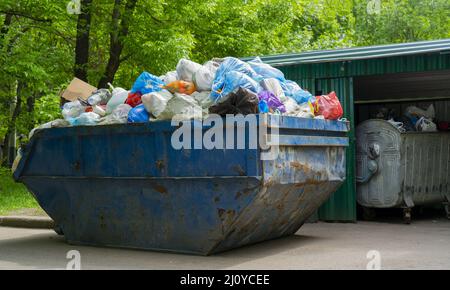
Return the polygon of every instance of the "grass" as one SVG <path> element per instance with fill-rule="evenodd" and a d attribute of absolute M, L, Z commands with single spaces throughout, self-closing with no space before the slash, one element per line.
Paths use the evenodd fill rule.
<path fill-rule="evenodd" d="M 28 191 L 23 184 L 17 183 L 13 180 L 11 170 L 6 168 L 0 168 L 0 215 L 5 215 L 18 213 L 25 212 L 36 212 L 36 214 L 40 212 L 38 203 L 37 203 L 32 195 Z"/>

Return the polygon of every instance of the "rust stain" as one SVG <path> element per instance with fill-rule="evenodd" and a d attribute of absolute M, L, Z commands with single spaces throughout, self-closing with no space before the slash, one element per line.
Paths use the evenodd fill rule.
<path fill-rule="evenodd" d="M 158 192 L 162 194 L 168 194 L 168 193 L 167 189 L 163 186 L 159 185 L 154 185 L 153 188 Z"/>
<path fill-rule="evenodd" d="M 246 175 L 245 172 L 241 167 L 242 166 L 237 165 L 239 166 L 234 166 L 233 169 L 235 171 L 241 176 L 245 176 Z"/>
<path fill-rule="evenodd" d="M 158 170 L 162 170 L 166 167 L 165 166 L 164 160 L 160 160 L 156 161 L 156 167 Z"/>
<path fill-rule="evenodd" d="M 308 173 L 312 170 L 311 169 L 308 165 L 300 163 L 296 161 L 292 161 L 291 163 L 290 161 L 290 166 L 295 169 L 297 170 L 301 170 L 306 173 Z"/>

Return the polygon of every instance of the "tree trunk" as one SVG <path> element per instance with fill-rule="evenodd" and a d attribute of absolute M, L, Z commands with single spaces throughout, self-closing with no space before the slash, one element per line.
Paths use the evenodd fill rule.
<path fill-rule="evenodd" d="M 6 14 L 2 28 L 0 30 L 0 49 L 2 49 L 4 45 L 4 39 L 8 33 L 9 31 L 10 26 L 12 22 L 12 19 L 13 15 L 11 14 Z"/>
<path fill-rule="evenodd" d="M 105 71 L 98 84 L 98 88 L 106 88 L 108 83 L 113 83 L 115 75 L 120 65 L 121 60 L 120 57 L 122 53 L 124 46 L 124 41 L 129 33 L 129 25 L 132 20 L 132 17 L 136 8 L 137 0 L 128 0 L 125 5 L 125 9 L 122 15 L 120 12 L 121 8 L 122 0 L 115 0 L 112 16 L 112 30 L 110 34 L 110 46 L 109 59 Z"/>
<path fill-rule="evenodd" d="M 91 10 L 92 0 L 81 0 L 81 13 L 78 17 L 77 28 L 77 33 L 76 42 L 75 55 L 74 76 L 86 82 L 88 81 L 87 71 L 88 67 L 90 42 L 89 39 L 90 32 L 91 18 Z"/>
<path fill-rule="evenodd" d="M 16 103 L 12 111 L 11 118 L 8 123 L 7 127 L 7 131 L 4 137 L 2 146 L 3 154 L 3 160 L 2 161 L 3 165 L 11 166 L 14 158 L 13 154 L 15 154 L 15 148 L 11 148 L 10 144 L 11 134 L 15 134 L 16 121 L 21 111 L 22 101 L 21 94 L 22 96 L 22 91 L 25 85 L 23 82 L 19 81 L 17 86 L 16 93 Z"/>

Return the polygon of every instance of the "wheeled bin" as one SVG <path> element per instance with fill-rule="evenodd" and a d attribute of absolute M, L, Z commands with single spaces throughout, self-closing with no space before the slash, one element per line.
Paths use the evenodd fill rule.
<path fill-rule="evenodd" d="M 357 143 L 357 202 L 369 212 L 369 217 L 374 215 L 370 212 L 370 208 L 404 208 L 404 221 L 408 224 L 411 220 L 411 208 L 424 205 L 443 204 L 447 212 L 447 217 L 450 217 L 448 206 L 450 199 L 450 134 L 443 132 L 409 132 L 401 133 L 395 126 L 384 120 L 372 119 L 361 123 L 356 129 Z"/>
<path fill-rule="evenodd" d="M 23 149 L 23 155 L 14 174 L 16 180 L 24 183 L 42 207 L 55 222 L 58 230 L 70 244 L 122 247 L 207 255 L 254 243 L 294 234 L 302 225 L 330 196 L 344 182 L 346 170 L 345 150 L 348 145 L 347 133 L 350 125 L 346 122 L 267 115 L 253 115 L 258 117 L 258 133 L 271 149 L 252 148 L 214 149 L 174 148 L 173 137 L 178 128 L 167 121 L 138 124 L 43 129 L 37 132 Z M 249 145 L 250 127 L 236 123 L 231 131 L 236 136 L 243 131 Z M 191 121 L 193 130 L 199 126 L 205 135 L 211 127 L 197 121 Z M 260 157 L 269 151 L 275 151 L 272 160 Z"/>

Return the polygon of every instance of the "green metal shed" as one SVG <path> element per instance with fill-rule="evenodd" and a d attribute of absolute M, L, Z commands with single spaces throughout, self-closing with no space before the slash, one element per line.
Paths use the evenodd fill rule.
<path fill-rule="evenodd" d="M 286 78 L 296 81 L 304 88 L 317 95 L 335 90 L 343 105 L 345 116 L 351 123 L 352 128 L 355 129 L 355 104 L 377 102 L 376 94 L 392 95 L 389 101 L 393 102 L 412 99 L 431 100 L 450 99 L 450 39 L 441 40 L 389 45 L 306 52 L 297 54 L 286 54 L 260 57 L 263 61 L 277 67 L 285 73 Z M 319 211 L 319 219 L 325 221 L 356 222 L 355 150 L 355 130 L 350 133 L 351 144 L 347 154 L 347 178 L 346 182 Z"/>

